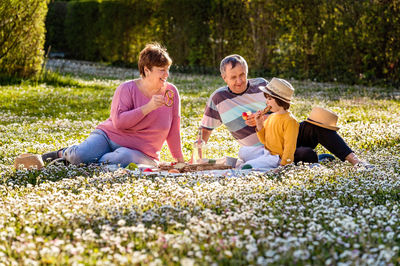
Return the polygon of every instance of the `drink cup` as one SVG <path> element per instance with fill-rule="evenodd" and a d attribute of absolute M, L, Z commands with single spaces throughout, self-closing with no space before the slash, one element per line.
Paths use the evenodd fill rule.
<path fill-rule="evenodd" d="M 226 156 L 226 160 L 225 164 L 229 166 L 232 166 L 234 169 L 236 166 L 236 164 L 238 159 L 233 157 Z"/>

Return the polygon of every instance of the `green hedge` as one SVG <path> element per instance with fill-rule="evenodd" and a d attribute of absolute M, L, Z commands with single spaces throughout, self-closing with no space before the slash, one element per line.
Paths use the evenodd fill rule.
<path fill-rule="evenodd" d="M 22 77 L 30 77 L 40 72 L 42 65 L 44 52 L 43 48 L 45 37 L 45 24 L 44 22 L 47 11 L 47 0 L 1 0 L 0 5 L 0 75 Z"/>
<path fill-rule="evenodd" d="M 64 28 L 65 30 L 65 21 L 67 13 L 67 2 L 61 1 L 57 2 L 51 2 L 48 7 L 48 12 L 46 18 L 46 39 L 45 46 L 47 51 L 50 46 L 51 52 L 63 52 L 68 51 L 69 48 L 67 44 L 65 33 Z"/>
<path fill-rule="evenodd" d="M 65 20 L 65 30 L 66 42 L 70 50 L 69 51 L 74 58 L 99 61 L 103 59 L 100 56 L 101 43 L 99 41 L 99 36 L 101 31 L 98 23 L 100 15 L 99 8 L 99 1 L 86 1 L 84 2 L 74 1 L 67 4 L 67 14 Z"/>
<path fill-rule="evenodd" d="M 191 0 L 118 0 L 114 1 L 71 1 L 66 3 L 66 17 L 63 31 L 59 30 L 61 35 L 65 34 L 67 47 L 61 47 L 59 42 L 48 40 L 54 49 L 66 51 L 74 58 L 79 59 L 136 64 L 138 53 L 148 41 L 159 41 L 167 47 L 176 65 L 183 69 L 217 69 L 221 58 L 232 53 L 239 53 L 247 59 L 252 71 L 264 75 L 276 75 L 330 81 L 336 80 L 344 82 L 357 83 L 383 81 L 395 84 L 400 82 L 399 64 L 400 52 L 400 6 L 397 0 L 305 0 L 301 1 L 295 0 Z M 47 26 L 49 34 L 58 24 L 52 19 Z"/>
<path fill-rule="evenodd" d="M 153 20 L 152 16 L 153 12 L 151 1 L 145 0 L 127 0 L 125 1 L 103 1 L 99 6 L 100 15 L 97 22 L 100 29 L 99 35 L 99 46 L 101 58 L 104 60 L 113 62 L 136 63 L 139 53 L 143 48 L 145 44 L 151 40 Z"/>

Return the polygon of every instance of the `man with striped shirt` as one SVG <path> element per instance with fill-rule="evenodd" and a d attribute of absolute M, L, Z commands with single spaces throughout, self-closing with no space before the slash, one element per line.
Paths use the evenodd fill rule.
<path fill-rule="evenodd" d="M 259 141 L 253 126 L 248 125 L 242 117 L 243 112 L 251 111 L 253 113 L 266 107 L 265 100 L 263 92 L 259 90 L 259 86 L 266 86 L 268 82 L 264 78 L 247 79 L 248 68 L 247 63 L 241 55 L 230 55 L 223 59 L 220 66 L 221 75 L 227 85 L 216 90 L 209 98 L 201 123 L 203 140 L 207 142 L 212 130 L 224 124 L 241 146 L 247 146 L 262 145 Z"/>

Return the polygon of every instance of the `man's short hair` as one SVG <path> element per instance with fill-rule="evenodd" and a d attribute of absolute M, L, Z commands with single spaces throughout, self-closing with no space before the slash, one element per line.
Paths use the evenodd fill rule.
<path fill-rule="evenodd" d="M 225 75 L 226 69 L 226 65 L 231 64 L 233 69 L 237 64 L 243 65 L 241 66 L 245 67 L 246 73 L 247 74 L 248 72 L 248 66 L 246 61 L 242 56 L 235 54 L 225 57 L 221 62 L 220 67 L 220 69 L 221 75 Z"/>
<path fill-rule="evenodd" d="M 146 66 L 151 71 L 153 66 L 160 67 L 169 66 L 173 63 L 167 52 L 166 48 L 162 47 L 159 43 L 155 42 L 154 43 L 150 43 L 146 45 L 144 49 L 140 52 L 138 64 L 139 71 L 141 76 L 145 78 L 145 74 L 144 69 Z"/>

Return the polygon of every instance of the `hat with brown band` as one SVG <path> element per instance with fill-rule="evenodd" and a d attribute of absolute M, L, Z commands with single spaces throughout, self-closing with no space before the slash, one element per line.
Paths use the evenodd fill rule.
<path fill-rule="evenodd" d="M 294 92 L 294 89 L 292 85 L 287 81 L 283 79 L 277 78 L 272 78 L 272 80 L 265 86 L 260 86 L 259 89 L 265 93 L 269 94 L 271 96 L 279 99 L 287 103 L 290 103 Z"/>
<path fill-rule="evenodd" d="M 311 112 L 309 116 L 305 121 L 314 125 L 328 129 L 336 131 L 340 129 L 337 125 L 338 115 L 333 112 L 327 109 L 320 107 L 314 107 Z"/>
<path fill-rule="evenodd" d="M 44 165 L 42 158 L 40 155 L 39 155 L 27 153 L 19 155 L 15 158 L 14 167 L 17 169 L 23 168 L 30 169 L 34 168 L 39 169 L 41 169 Z"/>

